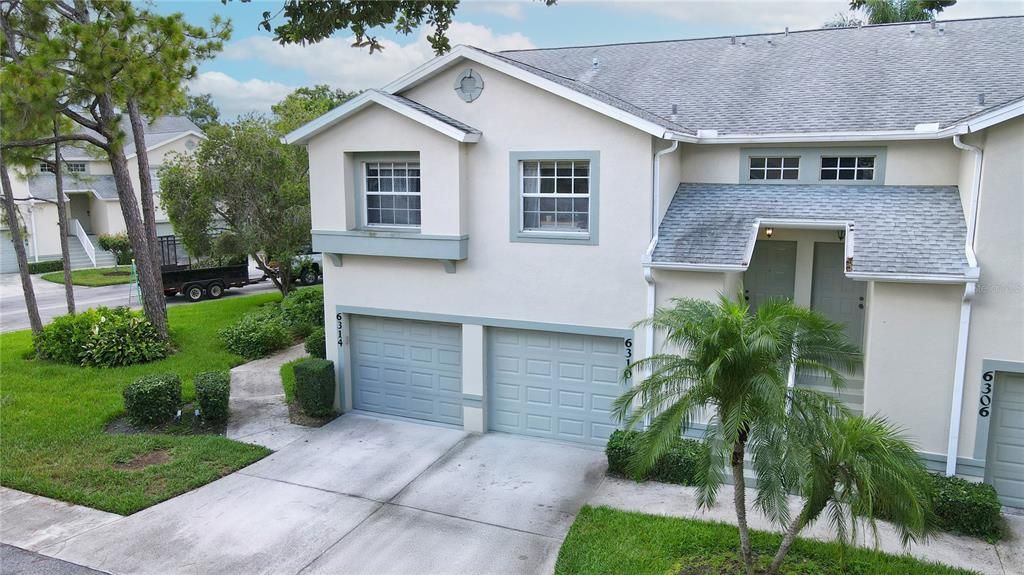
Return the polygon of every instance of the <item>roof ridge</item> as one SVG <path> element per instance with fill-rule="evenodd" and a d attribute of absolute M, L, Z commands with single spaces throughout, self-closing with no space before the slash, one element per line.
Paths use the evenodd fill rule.
<path fill-rule="evenodd" d="M 577 49 L 640 45 L 663 44 L 717 40 L 725 40 L 733 38 L 746 38 L 785 35 L 787 31 L 767 32 L 686 38 L 641 41 L 559 46 L 524 49 L 506 50 L 491 53 L 496 55 Z M 829 27 L 810 28 L 797 30 L 789 30 L 788 34 L 858 30 L 862 29 L 907 26 L 911 25 L 930 24 L 932 20 L 918 20 L 920 21 L 876 24 L 866 24 L 861 26 Z M 966 18 L 943 20 L 935 19 L 936 23 L 950 24 L 948 23 L 988 20 L 1024 19 L 1024 15 L 1006 15 L 997 16 Z"/>

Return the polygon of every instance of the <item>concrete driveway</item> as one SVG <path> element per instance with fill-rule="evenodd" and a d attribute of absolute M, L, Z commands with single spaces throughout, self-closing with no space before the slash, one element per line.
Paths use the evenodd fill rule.
<path fill-rule="evenodd" d="M 348 414 L 258 463 L 201 488 L 42 550 L 44 554 L 112 573 L 223 573 L 482 574 L 551 573 L 561 542 L 579 509 L 597 489 L 604 478 L 605 458 L 601 451 L 499 434 L 469 435 L 452 429 L 353 414 Z"/>

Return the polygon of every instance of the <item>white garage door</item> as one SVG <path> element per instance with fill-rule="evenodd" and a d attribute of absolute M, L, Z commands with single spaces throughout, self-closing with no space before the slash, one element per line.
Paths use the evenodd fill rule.
<path fill-rule="evenodd" d="M 15 273 L 19 272 L 14 245 L 9 231 L 0 232 L 0 273 Z"/>
<path fill-rule="evenodd" d="M 1024 508 L 1024 375 L 1004 373 L 997 374 L 989 436 L 989 449 L 987 457 L 988 477 L 998 493 L 1001 501 L 1006 506 Z"/>
<path fill-rule="evenodd" d="M 625 349 L 623 339 L 548 332 L 493 328 L 488 331 L 488 407 L 489 427 L 493 430 L 600 445 L 604 445 L 617 424 L 610 416 L 612 403 L 624 390 L 621 378 L 625 362 Z"/>
<path fill-rule="evenodd" d="M 366 316 L 352 316 L 350 333 L 353 383 L 353 407 L 357 409 L 457 425 L 462 425 L 462 402 L 461 327 L 457 325 Z"/>

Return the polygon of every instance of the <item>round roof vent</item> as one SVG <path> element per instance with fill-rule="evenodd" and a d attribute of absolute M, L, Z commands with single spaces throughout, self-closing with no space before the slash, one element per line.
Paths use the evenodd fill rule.
<path fill-rule="evenodd" d="M 484 83 L 481 76 L 471 68 L 467 68 L 457 76 L 454 85 L 455 92 L 466 102 L 472 102 L 480 96 L 484 87 Z"/>

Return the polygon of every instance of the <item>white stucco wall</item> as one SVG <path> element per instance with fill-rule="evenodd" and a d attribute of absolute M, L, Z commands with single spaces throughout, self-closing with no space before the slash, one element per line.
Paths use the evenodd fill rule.
<path fill-rule="evenodd" d="M 976 241 L 976 251 L 981 273 L 973 303 L 960 440 L 960 456 L 984 458 L 984 445 L 976 454 L 975 441 L 978 419 L 978 406 L 983 359 L 1024 361 L 1024 117 L 992 127 L 983 132 L 983 138 L 968 140 L 985 147 Z"/>
<path fill-rule="evenodd" d="M 869 284 L 865 344 L 867 358 L 865 376 L 864 415 L 881 414 L 905 429 L 921 451 L 945 454 L 948 435 L 948 426 L 962 286 L 873 282 Z"/>

